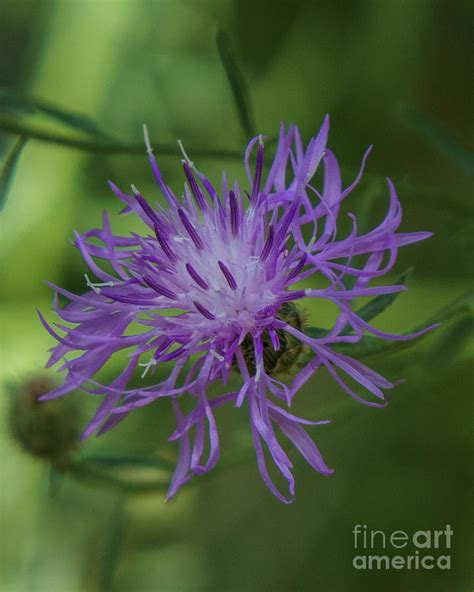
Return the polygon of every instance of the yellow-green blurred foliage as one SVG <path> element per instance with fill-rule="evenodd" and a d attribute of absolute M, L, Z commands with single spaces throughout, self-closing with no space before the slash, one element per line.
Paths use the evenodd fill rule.
<path fill-rule="evenodd" d="M 141 124 L 147 121 L 153 142 L 172 144 L 180 137 L 187 146 L 243 149 L 245 141 L 214 39 L 219 25 L 229 30 L 250 91 L 259 132 L 274 137 L 281 121 L 298 123 L 306 138 L 316 131 L 325 113 L 331 114 L 330 146 L 342 163 L 345 183 L 352 179 L 366 145 L 375 144 L 365 179 L 348 209 L 367 209 L 367 224 L 379 220 L 388 201 L 383 175 L 394 179 L 404 210 L 403 230 L 433 230 L 434 238 L 403 250 L 396 271 L 415 265 L 408 291 L 376 323 L 389 331 L 408 329 L 466 290 L 472 278 L 472 218 L 468 220 L 473 181 L 452 155 L 405 117 L 410 109 L 462 147 L 472 141 L 472 111 L 468 89 L 472 65 L 472 3 L 455 0 L 339 0 L 333 3 L 310 0 L 2 0 L 0 11 L 0 86 L 89 116 L 107 133 L 123 141 L 140 142 Z M 333 418 L 333 423 L 310 431 L 335 474 L 328 479 L 313 473 L 296 455 L 297 501 L 290 507 L 280 506 L 263 486 L 253 460 L 189 488 L 165 506 L 163 493 L 137 494 L 126 501 L 115 574 L 107 574 L 110 549 L 117 539 L 116 492 L 67 479 L 48 485 L 49 467 L 19 450 L 7 431 L 8 394 L 0 400 L 0 547 L 0 591 L 77 592 L 107 590 L 118 592 L 291 592 L 381 590 L 386 592 L 472 589 L 469 571 L 472 468 L 471 350 L 456 347 L 456 332 L 444 328 L 407 353 L 367 361 L 391 378 L 409 379 L 394 391 L 388 409 L 381 411 L 356 405 L 321 371 L 299 394 L 297 404 L 313 419 Z M 1 368 L 4 381 L 17 382 L 43 367 L 52 340 L 39 324 L 35 309 L 48 313 L 52 295 L 42 282 L 47 279 L 77 291 L 84 289 L 85 266 L 70 242 L 73 232 L 100 225 L 101 210 L 108 208 L 114 228 L 126 232 L 139 228 L 129 217 L 118 217 L 119 205 L 106 186 L 109 177 L 124 188 L 134 182 L 146 196 L 155 191 L 145 156 L 93 154 L 31 139 L 21 155 L 2 216 Z M 356 571 L 352 566 L 352 528 L 357 522 L 382 531 L 454 528 L 452 570 Z M 165 443 L 172 428 L 167 404 L 161 402 L 137 411 L 109 434 L 81 445 L 86 452 L 142 454 L 161 448 L 173 459 L 174 445 Z M 222 460 L 247 439 L 245 412 L 229 409 L 217 415 L 223 432 Z M 223 167 L 242 180 L 239 162 L 193 157 L 215 181 Z M 27 115 L 24 123 L 80 139 L 85 135 L 41 115 Z M 177 191 L 182 184 L 178 147 L 174 156 L 159 159 L 168 183 Z M 15 139 L 1 128 L 16 115 L 0 106 L 0 152 L 4 157 Z M 316 306 L 307 312 L 322 327 L 330 321 L 332 309 Z M 92 396 L 73 394 L 86 415 L 94 410 Z"/>

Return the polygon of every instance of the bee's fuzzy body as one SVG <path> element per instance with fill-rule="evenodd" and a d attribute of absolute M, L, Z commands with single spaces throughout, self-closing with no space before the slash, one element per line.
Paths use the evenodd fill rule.
<path fill-rule="evenodd" d="M 262 334 L 263 352 L 263 359 L 265 372 L 269 375 L 279 375 L 290 374 L 293 369 L 299 366 L 298 362 L 305 348 L 303 344 L 290 334 L 282 330 L 276 330 L 280 346 L 278 350 L 274 349 L 267 333 Z M 278 312 L 277 317 L 296 329 L 303 331 L 305 320 L 305 315 L 292 303 L 284 303 Z M 251 375 L 255 373 L 255 357 L 252 337 L 246 336 L 241 346 L 248 370 Z"/>

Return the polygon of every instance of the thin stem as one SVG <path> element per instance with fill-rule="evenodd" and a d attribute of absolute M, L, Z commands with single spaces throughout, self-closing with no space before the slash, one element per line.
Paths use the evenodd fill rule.
<path fill-rule="evenodd" d="M 125 496 L 120 495 L 116 501 L 110 519 L 110 523 L 106 531 L 106 537 L 103 558 L 99 580 L 99 592 L 109 592 L 112 588 L 113 580 L 120 554 L 120 550 L 123 538 L 125 522 L 125 504 L 126 500 Z"/>
<path fill-rule="evenodd" d="M 28 137 L 21 135 L 15 143 L 9 154 L 6 157 L 0 172 L 0 209 L 3 207 L 11 182 L 17 164 L 22 151 L 26 144 Z"/>
<path fill-rule="evenodd" d="M 94 485 L 102 486 L 128 493 L 136 493 L 154 491 L 165 491 L 168 486 L 168 481 L 152 480 L 139 480 L 135 481 L 114 475 L 111 472 L 93 467 L 84 462 L 75 460 L 77 461 L 71 461 L 67 468 L 69 474 L 80 481 Z"/>
<path fill-rule="evenodd" d="M 149 467 L 153 468 L 174 470 L 175 466 L 174 462 L 166 458 L 154 454 L 152 457 L 130 456 L 121 457 L 123 456 L 102 455 L 81 456 L 81 463 L 85 463 L 90 466 L 91 465 L 102 468 L 121 467 L 121 468 L 132 467 Z"/>
<path fill-rule="evenodd" d="M 141 155 L 145 153 L 144 143 L 126 143 L 99 138 L 95 139 L 80 139 L 61 134 L 51 132 L 10 119 L 0 118 L 0 131 L 11 134 L 16 134 L 47 143 L 57 144 L 66 147 L 98 154 L 118 154 Z M 213 148 L 187 148 L 193 156 L 230 160 L 242 160 L 242 153 L 237 150 Z M 175 145 L 171 144 L 154 145 L 154 153 L 164 156 L 176 156 L 179 151 Z"/>
<path fill-rule="evenodd" d="M 153 479 L 146 480 L 140 477 L 138 479 L 131 476 L 126 477 L 122 475 L 114 474 L 113 470 L 120 466 L 124 467 L 128 464 L 118 463 L 110 465 L 110 469 L 104 468 L 103 463 L 96 463 L 93 458 L 88 459 L 71 460 L 65 469 L 69 475 L 81 482 L 93 486 L 101 486 L 126 494 L 135 494 L 149 492 L 163 492 L 167 490 L 169 485 L 170 476 L 163 478 L 166 480 Z M 227 461 L 221 464 L 221 471 L 217 471 L 204 475 L 205 479 L 215 477 L 223 471 L 248 462 L 252 456 L 252 449 L 246 449 L 228 457 Z M 188 487 L 202 482 L 202 478 L 192 480 Z M 143 467 L 152 465 L 145 464 L 140 460 L 139 466 Z M 165 468 L 170 469 L 170 475 L 175 464 Z"/>
<path fill-rule="evenodd" d="M 229 35 L 222 29 L 218 29 L 216 36 L 216 42 L 220 58 L 226 73 L 228 80 L 234 99 L 239 119 L 244 133 L 246 137 L 255 136 L 257 131 L 249 90 L 244 77 L 241 72 Z"/>

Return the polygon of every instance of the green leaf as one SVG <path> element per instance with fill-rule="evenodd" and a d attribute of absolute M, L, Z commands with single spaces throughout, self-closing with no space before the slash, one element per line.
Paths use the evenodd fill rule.
<path fill-rule="evenodd" d="M 447 365 L 457 357 L 457 356 L 471 340 L 474 334 L 474 319 L 471 315 L 465 314 L 457 321 L 447 328 L 440 339 L 436 343 L 427 356 L 428 362 L 436 368 Z"/>
<path fill-rule="evenodd" d="M 239 119 L 246 136 L 247 137 L 256 135 L 256 127 L 249 92 L 244 78 L 238 65 L 236 57 L 229 36 L 223 29 L 218 29 L 216 36 L 216 42 L 220 58 L 225 70 L 234 98 Z"/>
<path fill-rule="evenodd" d="M 428 319 L 424 325 L 429 325 L 435 323 L 442 323 L 450 320 L 462 314 L 472 314 L 474 306 L 474 291 L 468 291 L 468 292 L 444 306 L 434 315 Z M 423 327 L 419 325 L 415 330 L 419 330 Z"/>
<path fill-rule="evenodd" d="M 0 211 L 3 209 L 13 177 L 16 165 L 17 165 L 22 151 L 28 139 L 27 137 L 22 136 L 17 141 L 7 156 L 2 167 L 0 174 Z"/>
<path fill-rule="evenodd" d="M 391 305 L 402 292 L 398 292 L 394 293 L 377 296 L 372 299 L 366 304 L 354 312 L 365 321 L 369 321 L 379 315 Z M 393 285 L 404 285 L 414 268 L 409 268 L 396 279 Z M 342 335 L 346 335 L 352 331 L 351 327 L 347 326 L 341 333 Z"/>
<path fill-rule="evenodd" d="M 70 111 L 52 104 L 47 101 L 21 95 L 8 89 L 0 89 L 0 111 L 10 112 L 24 114 L 42 114 L 71 128 L 79 130 L 95 136 L 104 138 L 108 137 L 100 128 L 96 122 L 88 116 Z"/>
<path fill-rule="evenodd" d="M 350 343 L 339 343 L 331 345 L 331 349 L 337 352 L 356 358 L 360 358 L 383 353 L 393 353 L 413 347 L 426 337 L 432 333 L 428 332 L 407 341 L 395 341 L 385 340 L 372 335 L 364 335 L 359 342 L 354 344 Z M 441 309 L 434 315 L 424 322 L 407 331 L 402 332 L 401 335 L 408 335 L 419 332 L 432 325 L 448 322 L 460 316 L 464 316 L 468 314 L 472 315 L 474 304 L 474 293 L 470 292 L 456 299 Z M 310 327 L 305 330 L 306 334 L 316 339 L 326 336 L 329 332 L 328 330 L 315 327 Z"/>
<path fill-rule="evenodd" d="M 306 327 L 305 330 L 305 334 L 310 337 L 314 339 L 319 339 L 324 337 L 328 335 L 329 331 L 329 330 L 321 328 L 315 327 Z"/>
<path fill-rule="evenodd" d="M 421 135 L 440 152 L 452 160 L 458 167 L 471 176 L 474 176 L 474 153 L 470 150 L 454 139 L 435 124 L 423 115 L 409 108 L 404 108 L 401 112 L 402 117 L 406 123 Z"/>

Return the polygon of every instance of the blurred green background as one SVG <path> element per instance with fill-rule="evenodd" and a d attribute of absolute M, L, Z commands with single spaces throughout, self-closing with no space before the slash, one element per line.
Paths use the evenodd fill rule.
<path fill-rule="evenodd" d="M 366 362 L 389 377 L 409 379 L 392 393 L 390 406 L 381 412 L 355 404 L 320 371 L 297 397 L 296 409 L 315 419 L 333 418 L 333 424 L 309 430 L 329 465 L 337 469 L 330 479 L 314 474 L 296 454 L 297 501 L 282 507 L 265 489 L 252 458 L 195 483 L 166 505 L 162 491 L 127 496 L 126 501 L 112 488 L 51 475 L 48 465 L 25 454 L 13 441 L 8 430 L 9 386 L 41 371 L 52 341 L 37 321 L 35 308 L 48 312 L 52 295 L 42 282 L 46 278 L 72 290 L 83 290 L 85 266 L 70 244 L 71 234 L 100 224 L 101 211 L 107 207 L 116 230 L 130 231 L 131 218 L 118 218 L 119 204 L 105 185 L 109 177 L 125 189 L 132 181 L 148 196 L 153 189 L 145 155 L 91 153 L 33 139 L 26 141 L 12 178 L 2 216 L 2 395 L 0 403 L 0 502 L 0 590 L 52 592 L 342 591 L 365 590 L 453 591 L 472 590 L 472 347 L 466 344 L 470 319 L 463 315 L 405 353 L 370 359 Z M 407 291 L 376 323 L 383 329 L 402 331 L 422 321 L 472 286 L 472 55 L 472 2 L 423 0 L 364 0 L 324 2 L 309 0 L 58 0 L 1 0 L 0 5 L 0 155 L 5 163 L 16 141 L 15 126 L 86 141 L 90 136 L 40 111 L 33 113 L 19 99 L 33 98 L 91 118 L 105 133 L 124 142 L 141 143 L 141 124 L 147 121 L 153 143 L 171 145 L 175 154 L 159 157 L 167 181 L 177 192 L 182 183 L 176 138 L 181 138 L 201 170 L 217 182 L 221 168 L 243 181 L 239 160 L 193 156 L 192 147 L 242 151 L 247 139 L 240 126 L 232 93 L 214 41 L 218 27 L 227 29 L 249 88 L 258 131 L 274 137 L 281 121 L 298 123 L 306 139 L 317 130 L 325 113 L 331 114 L 330 146 L 342 164 L 345 183 L 351 182 L 367 144 L 375 144 L 365 180 L 351 198 L 350 211 L 364 211 L 368 223 L 378 221 L 388 203 L 384 174 L 394 179 L 404 210 L 403 231 L 433 230 L 434 238 L 402 251 L 396 271 L 416 266 Z M 387 532 L 453 528 L 452 570 L 357 571 L 353 568 L 353 528 L 356 523 Z M 157 403 L 134 413 L 111 433 L 81 445 L 81 454 L 147 455 L 159 448 L 172 460 L 175 445 L 166 443 L 172 424 L 167 404 Z M 218 413 L 223 443 L 221 465 L 229 464 L 236 449 L 249 446 L 245 413 L 230 409 Z M 84 422 L 95 406 L 88 396 L 75 394 Z M 323 307 L 308 311 L 320 325 L 328 324 L 331 312 Z"/>

